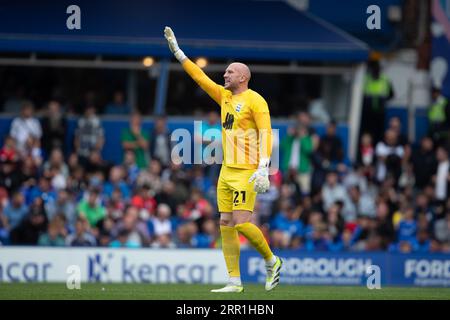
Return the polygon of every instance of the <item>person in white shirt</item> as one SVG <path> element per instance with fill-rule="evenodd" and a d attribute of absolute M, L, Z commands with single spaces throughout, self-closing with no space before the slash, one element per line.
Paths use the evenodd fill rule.
<path fill-rule="evenodd" d="M 349 199 L 347 190 L 339 181 L 339 177 L 337 171 L 330 171 L 326 177 L 326 181 L 322 188 L 322 193 L 323 205 L 324 209 L 328 211 L 331 206 L 335 204 L 335 202 L 340 201 L 344 203 L 344 207 L 348 207 L 350 199 Z"/>
<path fill-rule="evenodd" d="M 448 151 L 443 147 L 439 146 L 436 151 L 436 156 L 438 163 L 435 178 L 434 177 L 435 183 L 435 196 L 436 200 L 441 201 L 446 201 L 448 197 L 449 190 L 450 176 L 450 164 L 448 155 Z"/>
<path fill-rule="evenodd" d="M 376 177 L 379 182 L 384 181 L 388 175 L 388 174 L 393 175 L 397 183 L 401 173 L 401 160 L 404 155 L 404 147 L 398 143 L 398 137 L 396 132 L 392 129 L 388 129 L 385 133 L 385 139 L 377 143 L 376 147 L 375 152 L 377 159 Z"/>
<path fill-rule="evenodd" d="M 21 115 L 13 120 L 11 126 L 10 130 L 10 134 L 15 140 L 17 144 L 16 146 L 21 155 L 27 155 L 27 145 L 34 145 L 34 143 L 30 144 L 29 141 L 31 139 L 36 140 L 39 142 L 42 135 L 42 129 L 39 120 L 33 117 L 34 109 L 33 105 L 29 100 L 22 105 Z"/>

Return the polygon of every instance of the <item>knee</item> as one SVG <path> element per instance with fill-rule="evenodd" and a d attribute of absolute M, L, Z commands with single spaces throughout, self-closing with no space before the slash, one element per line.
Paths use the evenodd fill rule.
<path fill-rule="evenodd" d="M 243 216 L 235 215 L 237 216 L 233 216 L 232 222 L 235 227 L 238 227 L 236 226 L 241 225 L 245 223 L 250 222 L 250 219 L 246 217 L 241 217 Z"/>

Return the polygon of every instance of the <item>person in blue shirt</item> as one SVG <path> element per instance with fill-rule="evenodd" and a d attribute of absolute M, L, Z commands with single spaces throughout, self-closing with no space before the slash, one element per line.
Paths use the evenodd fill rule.
<path fill-rule="evenodd" d="M 431 240 L 430 240 L 428 231 L 426 229 L 422 229 L 417 232 L 417 237 L 415 240 L 415 244 L 413 247 L 415 252 L 425 253 L 430 252 L 431 244 Z"/>
<path fill-rule="evenodd" d="M 329 251 L 329 249 L 331 242 L 327 229 L 326 224 L 324 223 L 318 223 L 313 226 L 312 234 L 307 238 L 304 248 L 308 251 Z"/>
<path fill-rule="evenodd" d="M 208 248 L 213 247 L 217 238 L 217 227 L 215 222 L 214 219 L 207 219 L 202 223 L 201 232 L 196 234 L 193 239 L 193 243 L 196 248 Z"/>
<path fill-rule="evenodd" d="M 124 229 L 119 232 L 117 239 L 116 239 L 111 242 L 109 246 L 112 248 L 123 248 L 121 247 L 128 248 L 140 248 L 141 244 L 130 239 L 129 238 L 129 231 L 125 229 Z"/>
<path fill-rule="evenodd" d="M 287 199 L 281 203 L 279 212 L 275 216 L 270 223 L 270 229 L 277 233 L 281 233 L 281 237 L 284 243 L 282 246 L 291 246 L 294 239 L 298 238 L 303 237 L 304 231 L 304 226 L 300 219 L 301 208 L 293 208 L 289 201 Z"/>
<path fill-rule="evenodd" d="M 414 241 L 416 237 L 417 227 L 417 223 L 415 219 L 414 218 L 414 208 L 412 207 L 407 207 L 404 211 L 403 217 L 402 219 L 399 223 L 397 227 L 397 240 L 400 241 Z"/>
<path fill-rule="evenodd" d="M 103 194 L 106 199 L 110 199 L 114 190 L 118 188 L 121 192 L 123 199 L 128 200 L 130 199 L 131 193 L 130 186 L 125 182 L 124 178 L 125 174 L 124 169 L 120 166 L 115 166 L 110 170 L 109 180 L 104 183 L 103 190 Z"/>
<path fill-rule="evenodd" d="M 15 192 L 12 196 L 12 200 L 6 207 L 3 212 L 4 216 L 7 218 L 8 228 L 10 230 L 14 229 L 28 213 L 28 207 L 25 203 L 24 196 L 19 192 Z"/>
<path fill-rule="evenodd" d="M 39 180 L 39 185 L 30 187 L 24 190 L 25 194 L 26 204 L 31 205 L 37 197 L 42 198 L 45 208 L 49 204 L 53 204 L 57 198 L 57 193 L 51 185 L 51 179 L 45 176 L 41 176 Z"/>

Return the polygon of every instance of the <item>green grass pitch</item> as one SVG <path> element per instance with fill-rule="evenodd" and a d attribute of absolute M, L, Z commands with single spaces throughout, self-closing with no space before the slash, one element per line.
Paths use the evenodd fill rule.
<path fill-rule="evenodd" d="M 265 292 L 264 285 L 246 285 L 244 293 L 236 294 L 214 294 L 209 292 L 210 289 L 220 287 L 216 285 L 170 284 L 95 284 L 91 283 L 81 284 L 81 289 L 67 290 L 65 283 L 48 283 L 44 284 L 36 283 L 0 283 L 0 300 L 41 299 L 54 300 L 58 299 L 69 300 L 161 300 L 249 300 L 257 299 L 262 300 L 363 300 L 418 299 L 441 299 L 450 300 L 450 288 L 422 288 L 386 287 L 370 290 L 365 287 L 315 286 L 307 286 L 281 285 L 271 292 Z"/>

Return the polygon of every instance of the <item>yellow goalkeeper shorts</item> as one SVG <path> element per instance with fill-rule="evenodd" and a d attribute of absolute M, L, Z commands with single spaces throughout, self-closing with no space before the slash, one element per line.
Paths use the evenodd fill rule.
<path fill-rule="evenodd" d="M 217 199 L 219 212 L 231 212 L 235 210 L 245 210 L 253 212 L 257 194 L 254 190 L 254 182 L 250 183 L 248 181 L 256 169 L 242 169 L 234 168 L 222 165 L 217 186 Z"/>

